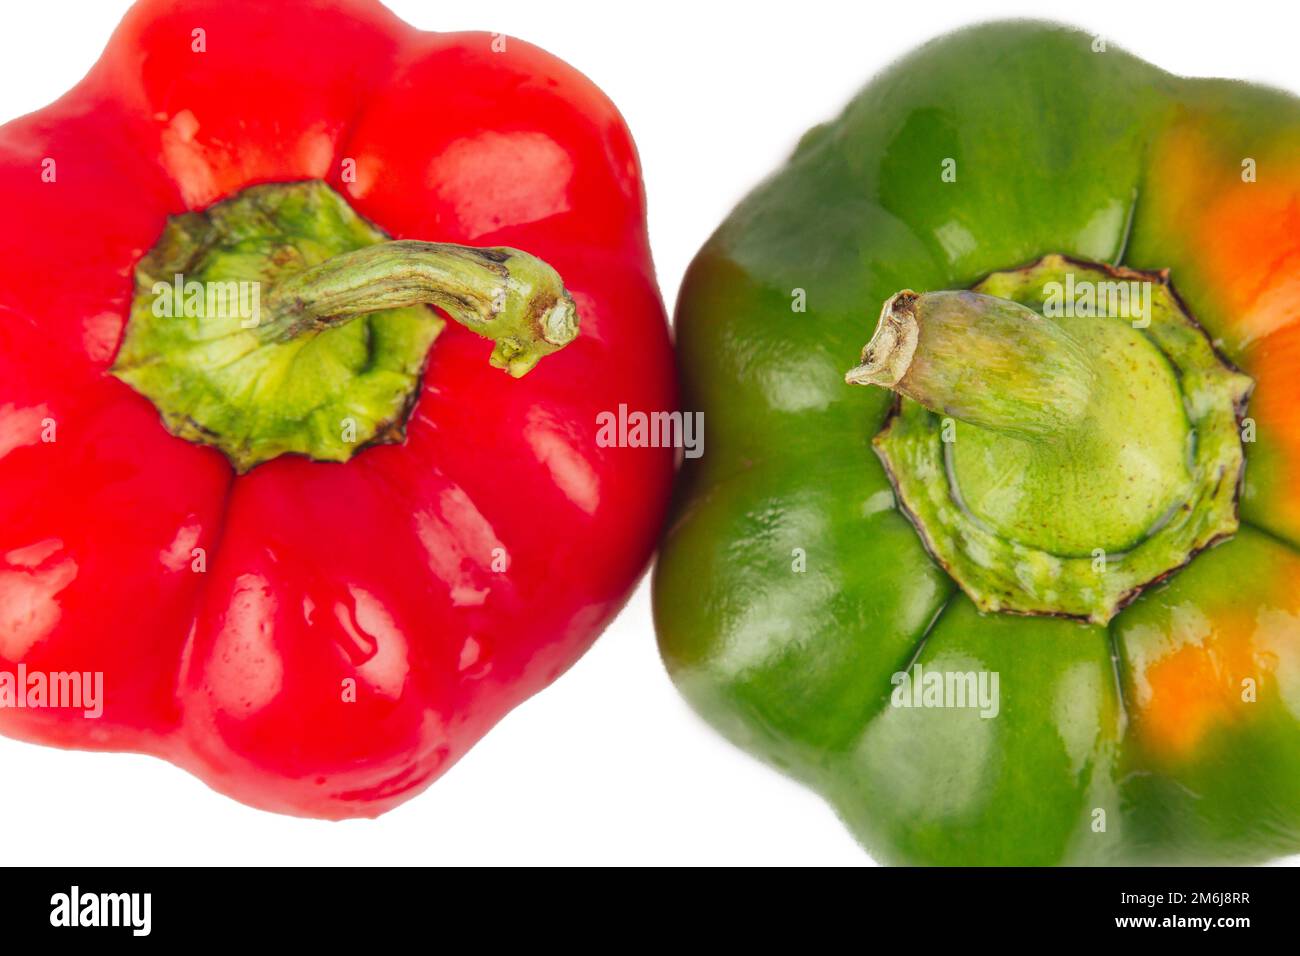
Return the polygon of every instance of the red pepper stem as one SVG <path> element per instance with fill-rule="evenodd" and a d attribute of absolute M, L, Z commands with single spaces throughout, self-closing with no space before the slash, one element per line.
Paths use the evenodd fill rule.
<path fill-rule="evenodd" d="M 368 313 L 423 304 L 436 306 L 467 328 L 497 343 L 490 362 L 518 378 L 533 368 L 541 358 L 567 345 L 578 335 L 578 318 L 574 304 L 556 270 L 535 256 L 510 248 L 482 248 L 399 239 L 344 253 L 281 279 L 270 290 L 267 303 L 272 317 L 259 326 L 259 335 L 267 342 L 284 342 L 340 325 Z"/>
<path fill-rule="evenodd" d="M 253 185 L 203 211 L 170 217 L 156 245 L 138 262 L 131 318 L 111 372 L 154 402 L 170 432 L 192 442 L 218 447 L 240 474 L 282 454 L 301 454 L 318 461 L 345 462 L 367 445 L 399 442 L 421 392 L 430 350 L 447 321 L 424 306 L 434 305 L 471 330 L 494 341 L 490 363 L 518 378 L 578 336 L 578 315 L 558 273 L 546 262 L 518 250 L 390 239 L 321 181 Z"/>

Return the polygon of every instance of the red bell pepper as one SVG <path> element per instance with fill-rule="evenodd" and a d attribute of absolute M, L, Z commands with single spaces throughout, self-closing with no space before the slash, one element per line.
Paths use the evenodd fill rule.
<path fill-rule="evenodd" d="M 377 815 L 422 790 L 516 704 L 550 683 L 582 654 L 627 597 L 651 554 L 672 478 L 671 449 L 602 447 L 601 412 L 672 409 L 675 400 L 668 330 L 650 259 L 638 158 L 620 115 L 593 83 L 554 57 L 513 37 L 416 32 L 371 0 L 145 0 L 130 11 L 90 75 L 54 105 L 0 128 L 0 670 L 21 699 L 0 697 L 0 732 L 58 746 L 149 752 L 179 764 L 234 798 L 274 811 L 333 818 Z M 147 305 L 176 272 L 263 278 L 270 321 L 248 333 L 191 314 L 151 319 Z M 102 715 L 24 694 L 23 680 L 102 674 Z M 316 434 L 304 410 L 356 408 L 361 437 Z M 255 362 L 222 352 L 256 333 Z M 372 224 L 396 239 L 474 245 L 384 244 Z M 556 316 L 568 331 L 553 341 L 546 325 Z"/>

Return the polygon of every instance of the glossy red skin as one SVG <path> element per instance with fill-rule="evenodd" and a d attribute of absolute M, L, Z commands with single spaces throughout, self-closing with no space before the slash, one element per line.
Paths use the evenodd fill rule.
<path fill-rule="evenodd" d="M 90 76 L 53 106 L 0 128 L 0 603 L 0 670 L 104 672 L 104 716 L 87 720 L 80 710 L 0 709 L 0 732 L 60 746 L 147 751 L 186 767 L 217 789 L 256 807 L 326 818 L 378 815 L 422 790 L 516 704 L 550 683 L 585 651 L 625 599 L 652 553 L 672 479 L 671 450 L 597 447 L 599 411 L 674 408 L 671 350 L 646 238 L 644 201 L 634 144 L 613 105 L 581 74 L 533 46 L 484 34 L 421 34 L 369 0 L 296 0 L 267 4 L 229 0 L 145 0 L 130 11 Z M 283 457 L 236 478 L 221 454 L 167 435 L 151 403 L 108 375 L 128 310 L 134 265 L 160 234 L 167 214 L 204 207 L 253 183 L 323 178 L 393 237 L 522 248 L 550 262 L 565 279 L 581 315 L 581 337 L 518 381 L 489 366 L 490 343 L 451 323 L 435 344 L 405 444 L 366 449 L 344 466 Z M 44 158 L 57 161 L 57 183 L 40 181 Z M 192 548 L 206 549 L 206 573 L 192 571 Z M 340 181 L 344 158 L 356 160 L 356 182 Z M 40 441 L 43 420 L 56 421 L 56 442 Z M 493 571 L 494 548 L 506 549 L 508 570 Z M 195 28 L 205 30 L 206 53 L 191 51 Z M 356 702 L 343 702 L 346 679 L 356 680 Z"/>

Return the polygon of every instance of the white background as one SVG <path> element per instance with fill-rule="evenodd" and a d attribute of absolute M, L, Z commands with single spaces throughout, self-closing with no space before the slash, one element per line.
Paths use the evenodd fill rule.
<path fill-rule="evenodd" d="M 154 758 L 67 752 L 0 739 L 0 862 L 19 864 L 565 864 L 861 864 L 870 862 L 821 799 L 727 745 L 691 713 L 675 692 L 657 659 L 645 583 L 589 654 L 547 691 L 518 708 L 428 791 L 376 821 L 316 822 L 257 812 L 211 792 L 200 781 Z M 431 0 L 388 0 L 395 12 L 423 30 L 495 30 L 535 42 L 585 72 L 620 106 L 640 147 L 649 197 L 650 227 L 662 291 L 671 309 L 683 271 L 696 250 L 744 192 L 784 159 L 803 130 L 834 113 L 876 71 L 917 44 L 959 25 L 1004 16 L 1048 16 L 1084 27 L 1175 73 L 1248 79 L 1300 91 L 1300 11 L 1295 4 L 1046 0 L 949 2 L 676 2 L 584 3 L 543 0 L 444 3 Z M 8 0 L 0 5 L 0 122 L 44 106 L 78 81 L 101 51 L 128 0 Z"/>

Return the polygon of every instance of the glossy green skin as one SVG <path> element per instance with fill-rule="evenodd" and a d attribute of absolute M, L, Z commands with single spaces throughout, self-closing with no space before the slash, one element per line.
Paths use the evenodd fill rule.
<path fill-rule="evenodd" d="M 1053 253 L 1160 269 L 1148 247 L 1137 262 L 1125 254 L 1148 138 L 1176 109 L 1184 82 L 1114 49 L 1094 54 L 1090 36 L 1043 24 L 1010 23 L 975 28 L 931 43 L 875 79 L 834 122 L 809 131 L 786 166 L 745 199 L 697 256 L 683 288 L 676 320 L 685 408 L 706 413 L 706 454 L 687 463 L 654 581 L 655 620 L 669 673 L 693 706 L 730 739 L 822 792 L 869 851 L 883 862 L 915 864 L 1076 864 L 1255 860 L 1300 851 L 1300 635 L 1288 616 L 1280 667 L 1242 732 L 1240 723 L 1207 731 L 1186 754 L 1153 756 L 1134 733 L 1129 706 L 1146 692 L 1144 662 L 1197 635 L 1186 625 L 1233 582 L 1255 576 L 1259 614 L 1269 613 L 1279 586 L 1273 570 L 1295 553 L 1272 536 L 1246 528 L 1143 596 L 1105 628 L 1060 618 L 981 614 L 926 553 L 869 445 L 886 416 L 890 393 L 843 384 L 886 298 L 903 287 L 922 291 L 969 287 L 986 275 Z M 891 677 L 916 661 L 937 669 L 998 671 L 1001 714 L 984 720 L 974 710 L 892 708 Z M 941 163 L 956 158 L 957 182 L 942 182 Z M 792 310 L 797 290 L 805 290 L 807 312 Z M 1153 243 L 1138 221 L 1131 240 Z"/>

